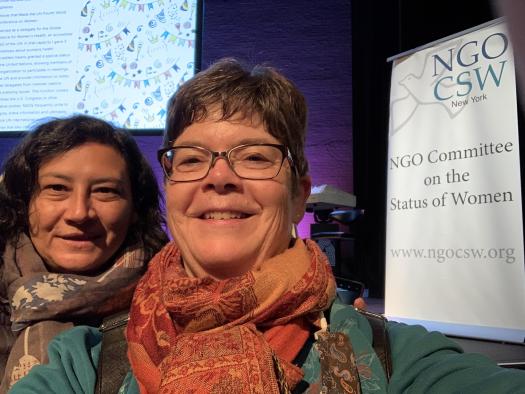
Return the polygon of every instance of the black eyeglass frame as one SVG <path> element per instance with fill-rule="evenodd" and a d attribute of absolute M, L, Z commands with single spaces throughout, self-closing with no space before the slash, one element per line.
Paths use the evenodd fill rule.
<path fill-rule="evenodd" d="M 285 160 L 288 160 L 292 169 L 296 172 L 297 171 L 290 151 L 288 147 L 282 144 L 260 143 L 253 143 L 251 144 L 243 144 L 233 147 L 226 151 L 214 151 L 200 146 L 184 145 L 172 146 L 168 148 L 162 148 L 157 151 L 157 159 L 167 179 L 173 182 L 192 182 L 201 180 L 208 176 L 209 172 L 214 165 L 217 159 L 221 157 L 225 159 L 231 170 L 241 179 L 258 180 L 267 180 L 272 179 L 279 175 Z M 230 153 L 240 148 L 250 147 L 251 146 L 269 146 L 277 148 L 282 152 L 282 159 L 278 171 L 274 176 L 266 178 L 251 178 L 240 176 L 235 170 L 230 160 Z M 162 159 L 165 153 L 176 148 L 193 148 L 211 153 L 211 159 L 206 173 L 201 177 L 189 180 L 172 180 L 166 170 L 163 164 Z"/>

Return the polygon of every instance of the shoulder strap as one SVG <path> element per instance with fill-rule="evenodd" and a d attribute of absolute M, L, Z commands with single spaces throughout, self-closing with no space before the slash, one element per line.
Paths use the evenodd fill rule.
<path fill-rule="evenodd" d="M 95 394 L 112 394 L 118 392 L 126 375 L 131 370 L 127 356 L 127 343 L 124 332 L 129 319 L 128 310 L 115 315 L 105 318 L 100 328 L 102 335 L 102 344 L 97 371 L 97 380 L 95 390 Z"/>
<path fill-rule="evenodd" d="M 359 313 L 366 317 L 372 329 L 373 339 L 372 345 L 377 355 L 381 362 L 386 375 L 387 381 L 389 381 L 392 373 L 391 355 L 388 334 L 386 328 L 386 323 L 387 319 L 382 315 L 373 313 L 356 308 Z"/>

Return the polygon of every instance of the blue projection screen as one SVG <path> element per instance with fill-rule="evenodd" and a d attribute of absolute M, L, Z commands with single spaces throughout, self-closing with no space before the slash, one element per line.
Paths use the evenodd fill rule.
<path fill-rule="evenodd" d="M 104 119 L 131 131 L 158 130 L 164 127 L 166 102 L 182 83 L 193 75 L 199 69 L 201 1 L 195 0 L 148 0 L 84 0 L 80 1 L 64 0 L 0 0 L 0 133 L 26 131 L 44 119 L 75 114 L 85 114 Z"/>

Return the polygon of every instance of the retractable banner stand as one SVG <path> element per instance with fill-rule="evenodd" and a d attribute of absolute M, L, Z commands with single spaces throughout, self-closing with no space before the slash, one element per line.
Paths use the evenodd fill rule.
<path fill-rule="evenodd" d="M 492 22 L 393 58 L 390 109 L 387 205 L 385 314 L 393 320 L 422 324 L 429 329 L 459 336 L 525 342 L 525 279 L 515 71 L 511 45 L 503 21 L 497 20 Z"/>

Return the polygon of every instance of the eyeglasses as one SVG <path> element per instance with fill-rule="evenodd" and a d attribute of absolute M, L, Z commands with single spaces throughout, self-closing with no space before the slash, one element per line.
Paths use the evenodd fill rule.
<path fill-rule="evenodd" d="M 234 147 L 226 151 L 218 152 L 197 146 L 176 146 L 159 150 L 157 156 L 167 178 L 175 182 L 186 182 L 199 180 L 206 177 L 218 158 L 222 157 L 227 161 L 229 166 L 237 176 L 244 179 L 259 180 L 272 179 L 278 175 L 286 158 L 292 167 L 294 166 L 290 151 L 285 145 L 275 144 L 246 144 Z"/>

